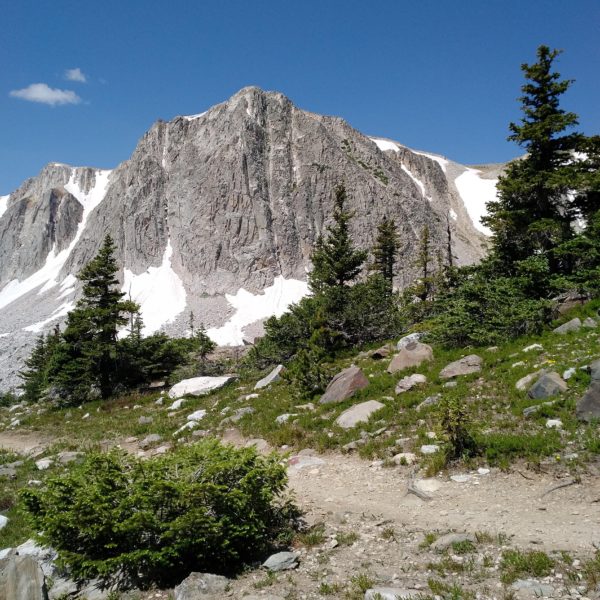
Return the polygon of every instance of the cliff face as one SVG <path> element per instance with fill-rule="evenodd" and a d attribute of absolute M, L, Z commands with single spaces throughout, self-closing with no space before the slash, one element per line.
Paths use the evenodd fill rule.
<path fill-rule="evenodd" d="M 392 141 L 368 138 L 339 118 L 322 116 L 297 109 L 284 95 L 247 87 L 227 101 L 202 114 L 156 123 L 141 139 L 131 158 L 111 172 L 51 164 L 9 196 L 0 219 L 0 337 L 0 361 L 14 368 L 21 354 L 27 352 L 36 332 L 52 326 L 73 305 L 79 289 L 73 276 L 94 256 L 107 232 L 116 242 L 124 290 L 141 303 L 148 332 L 161 328 L 182 333 L 190 309 L 208 326 L 218 342 L 240 342 L 245 326 L 282 309 L 307 291 L 305 282 L 312 245 L 331 221 L 334 186 L 344 182 L 355 217 L 351 223 L 356 244 L 368 248 L 384 215 L 397 220 L 403 246 L 397 285 L 406 285 L 415 276 L 411 266 L 419 233 L 427 223 L 434 245 L 446 252 L 449 239 L 457 264 L 473 263 L 482 257 L 484 236 L 477 230 L 454 182 L 467 168 L 437 156 L 414 152 Z M 14 377 L 0 372 L 0 388 L 14 383 Z"/>

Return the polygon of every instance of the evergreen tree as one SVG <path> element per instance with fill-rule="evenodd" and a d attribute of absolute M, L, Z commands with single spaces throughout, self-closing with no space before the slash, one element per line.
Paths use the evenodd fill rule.
<path fill-rule="evenodd" d="M 573 81 L 560 79 L 560 74 L 553 70 L 553 61 L 561 53 L 542 45 L 537 50 L 537 63 L 521 65 L 527 81 L 522 87 L 523 95 L 520 99 L 524 116 L 519 124 L 511 123 L 509 140 L 516 142 L 528 152 L 525 158 L 511 162 L 498 184 L 498 199 L 488 203 L 488 216 L 482 220 L 493 231 L 493 250 L 503 269 L 513 273 L 516 263 L 536 253 L 543 253 L 549 256 L 551 271 L 556 272 L 562 268 L 560 262 L 551 254 L 554 247 L 572 237 L 571 224 L 574 214 L 574 207 L 568 196 L 573 180 L 574 152 L 583 139 L 578 133 L 564 133 L 578 124 L 576 114 L 560 109 L 560 98 L 568 89 Z"/>
<path fill-rule="evenodd" d="M 350 236 L 349 223 L 354 213 L 345 210 L 345 204 L 347 196 L 345 188 L 341 185 L 336 188 L 335 195 L 334 224 L 328 228 L 327 238 L 319 237 L 311 257 L 313 269 L 309 276 L 309 283 L 312 291 L 316 294 L 324 291 L 328 288 L 344 288 L 358 276 L 367 257 L 366 251 L 355 249 Z"/>
<path fill-rule="evenodd" d="M 88 397 L 93 387 L 97 387 L 101 397 L 106 398 L 112 394 L 116 381 L 119 363 L 117 334 L 119 329 L 129 321 L 125 314 L 139 311 L 139 307 L 131 301 L 123 301 L 124 294 L 118 290 L 118 281 L 115 276 L 118 268 L 114 255 L 115 246 L 111 237 L 106 236 L 98 255 L 84 267 L 78 276 L 83 283 L 83 293 L 74 310 L 68 314 L 67 325 L 57 352 L 52 368 L 53 381 L 74 401 L 80 401 Z"/>
<path fill-rule="evenodd" d="M 385 217 L 378 226 L 378 234 L 372 252 L 374 257 L 374 261 L 371 269 L 379 273 L 389 284 L 390 291 L 393 286 L 393 281 L 397 256 L 399 249 L 399 237 L 396 226 L 395 221 Z"/>
<path fill-rule="evenodd" d="M 48 386 L 48 379 L 50 364 L 60 339 L 60 330 L 57 325 L 54 330 L 46 335 L 40 334 L 30 356 L 24 362 L 26 368 L 18 373 L 23 382 L 20 387 L 23 391 L 25 400 L 32 402 L 39 400 L 44 391 Z"/>
<path fill-rule="evenodd" d="M 425 225 L 422 230 L 420 236 L 417 257 L 415 265 L 419 271 L 420 277 L 419 281 L 416 287 L 416 295 L 423 302 L 427 301 L 430 295 L 431 287 L 430 265 L 432 258 L 431 254 L 430 233 L 429 226 Z"/>

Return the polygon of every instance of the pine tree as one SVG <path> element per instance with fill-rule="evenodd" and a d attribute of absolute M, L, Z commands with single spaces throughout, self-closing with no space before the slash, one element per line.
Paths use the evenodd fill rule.
<path fill-rule="evenodd" d="M 38 401 L 48 386 L 48 378 L 50 366 L 53 357 L 60 339 L 60 330 L 58 324 L 54 330 L 46 335 L 40 334 L 30 356 L 24 362 L 26 368 L 18 373 L 23 382 L 20 387 L 23 391 L 25 400 L 32 402 Z"/>
<path fill-rule="evenodd" d="M 106 398 L 112 394 L 116 381 L 116 375 L 119 368 L 117 335 L 119 328 L 128 323 L 126 314 L 139 311 L 139 307 L 131 301 L 123 301 L 124 294 L 118 290 L 118 281 L 115 276 L 118 268 L 114 255 L 115 246 L 111 237 L 106 236 L 98 255 L 83 268 L 78 277 L 83 283 L 83 293 L 74 310 L 68 314 L 66 327 L 52 367 L 53 380 L 71 400 L 80 401 L 89 396 L 92 388 L 97 387 L 101 397 Z"/>
<path fill-rule="evenodd" d="M 561 268 L 560 261 L 551 255 L 554 247 L 572 237 L 571 224 L 574 214 L 574 207 L 568 196 L 573 180 L 574 152 L 583 139 L 578 133 L 564 133 L 578 124 L 577 115 L 560 109 L 560 98 L 570 87 L 572 80 L 561 80 L 559 73 L 553 71 L 553 62 L 560 52 L 542 45 L 537 50 L 537 63 L 521 65 L 527 81 L 522 87 L 523 95 L 520 99 L 523 117 L 519 124 L 511 123 L 509 140 L 514 141 L 527 151 L 525 158 L 511 162 L 498 184 L 498 199 L 488 203 L 488 215 L 483 221 L 493 231 L 493 251 L 505 271 L 514 272 L 516 263 L 534 254 L 547 254 L 554 272 Z"/>
<path fill-rule="evenodd" d="M 216 348 L 216 343 L 207 335 L 206 330 L 202 322 L 199 327 L 196 331 L 194 337 L 194 342 L 198 358 L 203 362 L 205 361 L 207 355 L 211 352 Z"/>
<path fill-rule="evenodd" d="M 417 257 L 415 265 L 419 271 L 420 276 L 419 281 L 416 287 L 416 295 L 424 302 L 429 299 L 432 284 L 430 274 L 430 265 L 432 258 L 431 254 L 430 233 L 429 226 L 425 225 L 422 230 L 419 240 L 419 244 Z"/>
<path fill-rule="evenodd" d="M 397 256 L 399 249 L 399 237 L 396 226 L 395 221 L 385 217 L 378 226 L 378 234 L 372 251 L 374 259 L 371 269 L 381 275 L 389 284 L 390 291 L 393 286 L 393 281 Z"/>
<path fill-rule="evenodd" d="M 312 291 L 316 294 L 322 292 L 328 288 L 343 288 L 358 276 L 367 257 L 367 252 L 355 249 L 350 236 L 349 223 L 354 213 L 345 210 L 345 204 L 347 196 L 345 188 L 341 185 L 336 188 L 335 195 L 334 224 L 328 228 L 327 238 L 319 237 L 311 257 L 313 269 L 309 276 L 309 283 Z"/>

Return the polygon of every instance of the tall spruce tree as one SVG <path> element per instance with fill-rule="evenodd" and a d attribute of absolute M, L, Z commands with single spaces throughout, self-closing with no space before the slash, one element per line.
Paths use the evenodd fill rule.
<path fill-rule="evenodd" d="M 424 303 L 429 298 L 432 285 L 430 268 L 432 257 L 429 226 L 425 225 L 422 230 L 420 236 L 417 256 L 415 264 L 419 272 L 420 277 L 416 287 L 416 294 Z"/>
<path fill-rule="evenodd" d="M 334 214 L 334 224 L 327 228 L 328 234 L 325 238 L 321 236 L 317 241 L 316 245 L 311 257 L 313 269 L 309 276 L 309 282 L 312 292 L 317 294 L 329 288 L 343 289 L 358 276 L 367 257 L 367 253 L 354 247 L 350 234 L 349 225 L 353 213 L 346 210 L 345 205 L 347 195 L 344 186 L 340 185 L 335 189 Z"/>
<path fill-rule="evenodd" d="M 395 221 L 385 217 L 378 226 L 378 234 L 372 251 L 374 259 L 371 269 L 379 274 L 388 282 L 390 291 L 393 286 L 393 280 L 395 273 L 395 267 L 397 256 L 399 249 L 399 237 L 396 226 Z"/>
<path fill-rule="evenodd" d="M 523 116 L 519 124 L 511 123 L 509 140 L 514 141 L 527 151 L 526 156 L 509 164 L 498 184 L 498 199 L 488 203 L 488 216 L 482 221 L 493 231 L 493 253 L 505 273 L 516 273 L 517 263 L 534 254 L 544 254 L 548 258 L 551 272 L 558 272 L 562 268 L 560 259 L 552 254 L 553 248 L 572 237 L 571 223 L 574 216 L 574 206 L 569 197 L 573 180 L 574 152 L 583 139 L 578 133 L 566 133 L 578 123 L 576 114 L 564 111 L 560 106 L 560 99 L 570 86 L 573 80 L 561 80 L 559 73 L 553 70 L 553 62 L 560 52 L 543 45 L 537 49 L 537 63 L 521 65 L 527 81 L 522 87 L 523 95 L 520 99 Z"/>
<path fill-rule="evenodd" d="M 117 334 L 120 328 L 128 322 L 127 314 L 138 312 L 139 307 L 131 301 L 123 301 L 124 294 L 118 290 L 118 281 L 115 276 L 118 268 L 114 255 L 115 246 L 111 237 L 107 235 L 97 256 L 84 267 L 77 277 L 83 282 L 83 293 L 74 310 L 68 314 L 67 325 L 53 361 L 51 377 L 53 381 L 71 401 L 80 401 L 89 397 L 92 388 L 96 387 L 103 399 L 112 395 L 119 366 Z"/>

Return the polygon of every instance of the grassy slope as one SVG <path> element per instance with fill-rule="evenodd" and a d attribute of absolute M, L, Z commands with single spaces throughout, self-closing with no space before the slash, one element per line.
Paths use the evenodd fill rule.
<path fill-rule="evenodd" d="M 415 407 L 427 397 L 437 393 L 458 396 L 468 405 L 472 428 L 483 453 L 471 463 L 495 463 L 505 467 L 515 458 L 525 458 L 535 464 L 547 457 L 560 464 L 565 454 L 578 453 L 578 459 L 568 461 L 568 469 L 577 469 L 591 454 L 600 453 L 600 444 L 597 425 L 582 426 L 575 419 L 575 404 L 589 383 L 589 375 L 580 369 L 569 381 L 569 389 L 551 406 L 526 419 L 522 414 L 523 408 L 538 403 L 515 389 L 515 381 L 542 367 L 561 373 L 569 367 L 580 367 L 600 356 L 600 327 L 594 330 L 585 329 L 562 336 L 549 331 L 540 336 L 517 339 L 495 350 L 483 348 L 445 349 L 434 347 L 435 360 L 422 368 L 408 370 L 392 376 L 385 371 L 390 360 L 374 361 L 366 353 L 339 359 L 331 366 L 332 373 L 355 362 L 370 379 L 370 385 L 348 401 L 335 406 L 320 406 L 314 398 L 315 411 L 297 408 L 308 401 L 294 397 L 292 388 L 283 381 L 259 392 L 259 398 L 244 399 L 252 391 L 256 377 L 239 380 L 223 389 L 201 398 L 189 398 L 181 409 L 172 413 L 167 413 L 168 399 L 162 407 L 155 404 L 159 393 L 133 394 L 109 401 L 89 403 L 79 408 L 56 410 L 33 407 L 29 413 L 19 416 L 21 423 L 19 429 L 52 437 L 56 441 L 42 456 L 50 456 L 62 450 L 85 450 L 123 441 L 131 435 L 141 439 L 149 433 L 159 433 L 166 442 L 179 443 L 195 439 L 186 433 L 174 439 L 173 432 L 185 423 L 187 415 L 201 407 L 209 411 L 200 426 L 214 433 L 233 425 L 219 426 L 222 420 L 239 408 L 251 405 L 256 412 L 245 416 L 235 425 L 246 437 L 263 437 L 275 447 L 286 445 L 296 448 L 312 447 L 322 451 L 336 448 L 384 428 L 385 432 L 368 440 L 359 450 L 363 457 L 387 459 L 399 452 L 417 450 L 424 443 L 432 443 L 426 432 L 436 432 L 441 439 L 437 407 L 429 407 L 417 412 Z M 31 479 L 43 479 L 61 467 L 39 471 L 30 459 L 19 468 L 17 480 L 0 479 L 0 511 L 11 519 L 0 535 L 0 549 L 28 538 L 30 533 L 16 507 L 17 490 Z M 480 374 L 459 378 L 457 388 L 446 389 L 437 374 L 449 362 L 474 352 L 484 359 L 484 368 Z M 379 400 L 386 405 L 366 424 L 345 432 L 333 423 L 338 415 L 351 405 L 370 399 Z M 427 384 L 398 396 L 393 393 L 397 380 L 413 371 L 427 375 Z M 600 301 L 571 311 L 561 322 L 577 316 L 596 315 Z M 561 432 L 546 427 L 547 418 L 560 418 L 564 424 Z M 0 431 L 14 418 L 3 408 L 0 412 Z M 276 416 L 292 412 L 298 415 L 283 425 L 276 424 Z M 429 472 L 443 466 L 439 455 L 428 459 Z M 524 353 L 523 348 L 533 343 L 542 343 L 543 350 Z M 16 457 L 0 450 L 0 463 L 12 462 Z M 153 424 L 139 425 L 138 420 L 141 415 L 153 417 Z M 398 438 L 409 438 L 404 444 L 397 444 Z M 513 367 L 520 360 L 525 364 Z"/>

